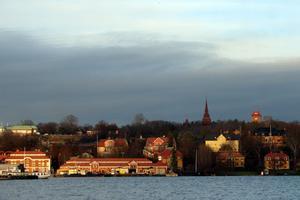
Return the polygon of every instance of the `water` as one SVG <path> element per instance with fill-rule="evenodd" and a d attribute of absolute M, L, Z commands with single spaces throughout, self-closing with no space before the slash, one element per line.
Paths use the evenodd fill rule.
<path fill-rule="evenodd" d="M 20 180 L 0 181 L 0 200 L 31 200 L 35 199 L 44 200 L 117 200 L 144 200 L 211 200 L 300 200 L 300 177 L 294 177 L 290 176 L 282 177 L 261 177 L 257 176 L 249 177 L 243 177 L 102 177 L 80 178 L 53 178 L 46 180 Z"/>

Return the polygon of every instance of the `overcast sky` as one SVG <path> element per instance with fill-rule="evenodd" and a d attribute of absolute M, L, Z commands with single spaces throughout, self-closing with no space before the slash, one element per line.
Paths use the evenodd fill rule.
<path fill-rule="evenodd" d="M 79 118 L 81 124 L 92 123 L 103 120 L 120 124 L 130 123 L 136 113 L 142 113 L 150 120 L 166 120 L 182 122 L 186 117 L 192 120 L 200 120 L 203 113 L 205 98 L 209 100 L 209 107 L 213 120 L 234 119 L 249 120 L 252 111 L 259 110 L 265 115 L 270 115 L 277 119 L 286 120 L 299 120 L 300 82 L 300 15 L 299 10 L 300 2 L 295 0 L 255 0 L 251 1 L 227 0 L 202 1 L 196 0 L 176 1 L 122 0 L 42 0 L 0 0 L 0 123 L 15 123 L 25 119 L 31 119 L 36 122 L 59 121 L 68 114 L 73 114 Z"/>

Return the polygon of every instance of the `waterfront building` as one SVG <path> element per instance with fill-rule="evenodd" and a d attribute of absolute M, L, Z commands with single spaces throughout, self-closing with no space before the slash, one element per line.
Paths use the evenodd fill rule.
<path fill-rule="evenodd" d="M 37 127 L 33 125 L 16 125 L 12 126 L 9 126 L 5 128 L 15 134 L 23 136 L 28 135 L 37 134 Z"/>
<path fill-rule="evenodd" d="M 159 156 L 166 148 L 167 150 L 167 148 L 169 144 L 169 140 L 167 137 L 163 136 L 164 137 L 153 137 L 147 138 L 145 148 L 144 146 L 143 154 L 146 158 L 150 158 L 152 159 Z"/>
<path fill-rule="evenodd" d="M 122 138 L 117 138 L 115 139 L 102 139 L 98 141 L 97 153 L 99 157 L 107 157 L 118 156 L 122 156 L 127 153 L 128 149 L 128 143 L 126 139 Z"/>
<path fill-rule="evenodd" d="M 44 152 L 38 151 L 16 151 L 12 153 L 5 159 L 5 163 L 10 164 L 20 165 L 20 164 L 24 165 L 25 171 L 25 172 L 32 173 L 45 173 L 50 174 L 50 159 Z"/>
<path fill-rule="evenodd" d="M 254 137 L 259 141 L 266 147 L 276 147 L 274 148 L 282 147 L 286 146 L 287 138 L 287 132 L 284 130 L 280 130 L 275 128 L 269 127 L 270 128 L 263 127 L 258 128 L 254 129 L 253 134 Z"/>
<path fill-rule="evenodd" d="M 240 135 L 234 134 L 229 134 L 231 133 L 226 134 L 224 133 L 220 133 L 216 134 L 212 133 L 213 134 L 208 134 L 205 139 L 205 145 L 210 148 L 213 152 L 218 152 L 224 145 L 228 145 L 231 147 L 232 151 L 234 151 L 238 152 L 239 150 L 239 145 Z"/>
<path fill-rule="evenodd" d="M 79 174 L 83 175 L 90 174 L 113 174 L 118 175 L 116 174 L 125 175 L 129 174 L 148 175 L 166 175 L 168 166 L 161 162 L 154 163 L 146 158 L 80 158 L 74 157 L 69 160 L 57 170 L 57 175 L 66 175 Z"/>
<path fill-rule="evenodd" d="M 205 108 L 202 120 L 202 125 L 205 126 L 210 126 L 212 121 L 211 120 L 208 108 L 208 106 L 207 99 L 205 103 Z"/>
<path fill-rule="evenodd" d="M 0 176 L 1 176 L 13 175 L 18 173 L 21 171 L 18 169 L 18 165 L 14 164 L 0 164 Z"/>
<path fill-rule="evenodd" d="M 278 153 L 271 152 L 266 155 L 265 154 L 264 161 L 264 165 L 265 169 L 270 170 L 288 170 L 290 168 L 289 163 L 289 156 L 286 154 L 281 152 L 279 153 Z"/>
<path fill-rule="evenodd" d="M 158 157 L 158 160 L 161 161 L 163 162 L 161 163 L 167 164 L 169 168 L 171 168 L 171 164 L 172 154 L 173 148 L 171 148 L 173 147 L 165 149 Z M 176 150 L 176 152 L 177 166 L 178 170 L 183 170 L 183 155 L 180 151 Z"/>
<path fill-rule="evenodd" d="M 245 156 L 238 152 L 225 151 L 221 151 L 217 153 L 216 158 L 216 162 L 218 166 L 221 166 L 233 168 L 244 168 L 245 164 Z"/>

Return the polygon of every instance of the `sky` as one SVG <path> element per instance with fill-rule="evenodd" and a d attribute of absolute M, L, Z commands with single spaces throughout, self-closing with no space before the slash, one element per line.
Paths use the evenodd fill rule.
<path fill-rule="evenodd" d="M 208 99 L 210 113 L 213 120 L 239 119 L 248 121 L 252 112 L 258 110 L 265 116 L 271 116 L 276 119 L 290 121 L 299 120 L 300 82 L 300 25 L 299 0 L 254 0 L 250 1 L 236 0 L 214 0 L 210 1 L 188 0 L 183 1 L 175 0 L 169 1 L 129 0 L 125 1 L 109 0 L 105 1 L 101 0 L 0 0 L 0 122 L 4 124 L 9 123 L 17 123 L 22 120 L 30 119 L 36 122 L 59 121 L 69 114 L 77 116 L 81 124 L 92 123 L 102 120 L 119 124 L 131 123 L 136 113 L 143 113 L 148 120 L 164 120 L 180 122 L 187 118 L 192 121 L 201 120 L 203 114 L 205 99 Z"/>

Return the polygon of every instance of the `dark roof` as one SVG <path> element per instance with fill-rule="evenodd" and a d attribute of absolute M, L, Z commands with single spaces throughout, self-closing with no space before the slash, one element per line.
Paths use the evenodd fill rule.
<path fill-rule="evenodd" d="M 253 135 L 262 136 L 266 136 L 270 135 L 270 128 L 262 127 L 254 129 L 253 133 L 255 134 Z M 271 128 L 271 135 L 274 136 L 286 136 L 287 134 L 288 133 L 284 130 L 277 129 L 275 128 Z"/>
<path fill-rule="evenodd" d="M 222 134 L 223 134 L 224 137 L 228 140 L 240 140 L 240 135 L 230 133 L 210 133 L 205 136 L 205 140 L 216 140 L 218 136 L 219 137 Z"/>

